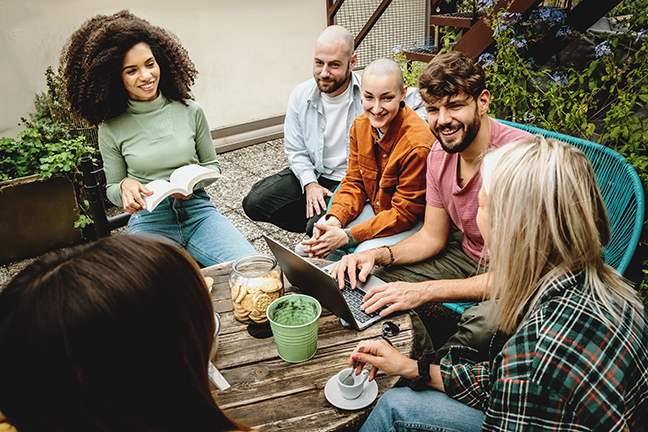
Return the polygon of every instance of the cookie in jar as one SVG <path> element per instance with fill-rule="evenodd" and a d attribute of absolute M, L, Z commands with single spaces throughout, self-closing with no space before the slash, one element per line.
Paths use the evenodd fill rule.
<path fill-rule="evenodd" d="M 234 262 L 229 280 L 234 314 L 237 320 L 244 323 L 262 323 L 267 321 L 266 310 L 273 301 L 284 295 L 283 274 L 275 259 L 269 256 L 255 254 L 242 257 Z"/>

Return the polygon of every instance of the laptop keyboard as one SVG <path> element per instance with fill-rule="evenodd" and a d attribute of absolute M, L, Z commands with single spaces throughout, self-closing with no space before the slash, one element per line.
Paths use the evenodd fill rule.
<path fill-rule="evenodd" d="M 385 307 L 379 309 L 369 314 L 368 314 L 361 310 L 362 301 L 365 294 L 357 290 L 351 289 L 348 280 L 341 292 L 347 303 L 352 314 L 356 320 L 360 323 L 364 323 L 375 317 L 379 317 L 379 312 L 385 308 Z"/>

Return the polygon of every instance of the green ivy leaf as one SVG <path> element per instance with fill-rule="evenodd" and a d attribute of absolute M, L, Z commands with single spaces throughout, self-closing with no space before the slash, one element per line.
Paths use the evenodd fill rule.
<path fill-rule="evenodd" d="M 595 130 L 595 125 L 592 123 L 588 123 L 586 127 L 586 134 L 590 137 L 592 136 Z"/>
<path fill-rule="evenodd" d="M 85 228 L 85 227 L 94 223 L 91 218 L 85 215 L 80 215 L 78 220 L 74 222 L 74 228 Z"/>

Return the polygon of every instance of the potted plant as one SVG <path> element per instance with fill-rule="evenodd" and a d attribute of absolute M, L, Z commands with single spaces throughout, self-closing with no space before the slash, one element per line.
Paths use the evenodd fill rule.
<path fill-rule="evenodd" d="M 26 127 L 16 138 L 0 138 L 0 241 L 3 246 L 0 250 L 0 263 L 36 256 L 57 247 L 73 244 L 83 239 L 82 228 L 92 223 L 85 213 L 82 196 L 81 177 L 78 169 L 81 157 L 88 155 L 98 156 L 97 143 L 88 142 L 87 133 L 80 133 L 77 125 L 64 117 L 60 75 L 48 68 L 45 75 L 48 79 L 48 92 L 35 95 L 36 113 L 30 113 L 30 119 L 22 119 Z"/>

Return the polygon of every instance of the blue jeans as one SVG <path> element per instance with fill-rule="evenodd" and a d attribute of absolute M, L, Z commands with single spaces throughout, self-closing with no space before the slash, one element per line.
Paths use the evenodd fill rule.
<path fill-rule="evenodd" d="M 423 221 L 419 221 L 411 228 L 402 232 L 388 236 L 365 240 L 366 241 L 360 243 L 355 249 L 356 253 L 362 252 L 382 246 L 387 245 L 392 246 L 419 231 L 423 225 Z M 367 202 L 359 215 L 353 220 L 347 224 L 346 228 L 352 227 L 368 220 L 376 216 L 371 205 Z"/>
<path fill-rule="evenodd" d="M 189 200 L 176 199 L 169 197 L 165 198 L 153 211 L 144 210 L 129 219 L 127 234 L 142 234 L 159 235 L 172 240 L 187 250 L 191 256 L 203 266 L 209 266 L 233 260 L 245 255 L 257 252 L 241 233 L 234 227 L 232 223 L 217 210 L 204 190 L 200 189 L 194 191 L 192 196 Z"/>
<path fill-rule="evenodd" d="M 449 397 L 445 393 L 433 390 L 415 391 L 407 387 L 399 387 L 388 390 L 379 400 L 359 432 L 398 432 L 411 431 L 460 432 L 480 432 L 484 419 L 484 412 L 468 406 Z"/>

